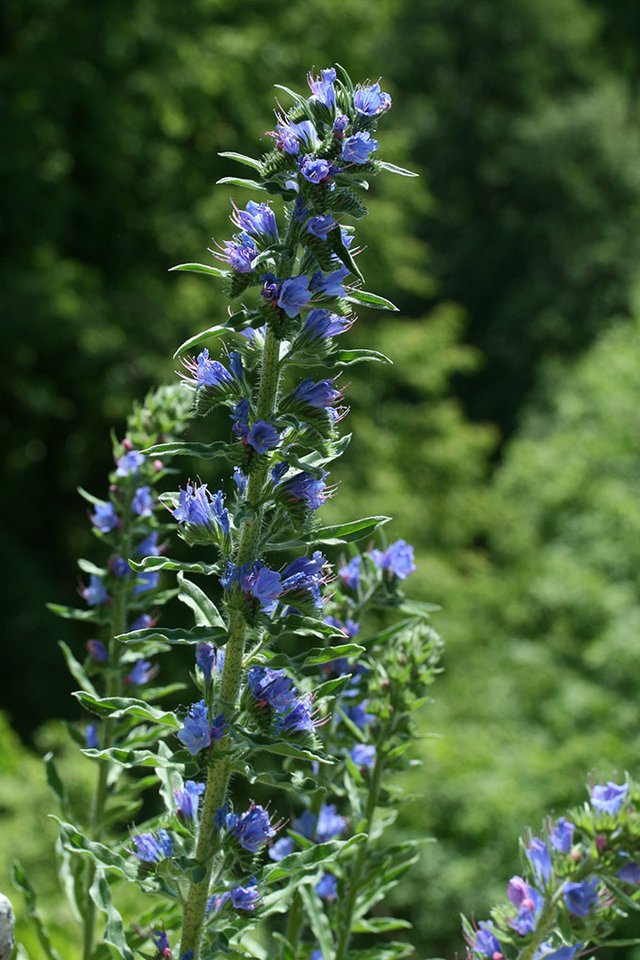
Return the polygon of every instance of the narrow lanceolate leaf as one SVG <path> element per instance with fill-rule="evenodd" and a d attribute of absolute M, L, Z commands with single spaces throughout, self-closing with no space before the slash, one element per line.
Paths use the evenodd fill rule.
<path fill-rule="evenodd" d="M 95 696 L 98 695 L 96 690 L 81 664 L 77 661 L 67 644 L 60 640 L 58 644 L 62 651 L 69 670 L 72 675 L 82 688 L 82 689 Z"/>
<path fill-rule="evenodd" d="M 214 642 L 219 645 L 225 643 L 227 638 L 226 628 L 214 627 L 193 627 L 189 629 L 177 628 L 160 630 L 156 628 L 150 628 L 133 631 L 118 636 L 117 639 L 124 644 L 131 644 L 144 643 L 154 640 L 173 646 L 192 645 L 203 642 Z"/>
<path fill-rule="evenodd" d="M 110 616 L 104 607 L 98 607 L 90 609 L 79 609 L 53 603 L 48 603 L 47 607 L 52 613 L 65 619 L 68 619 L 105 624 L 110 621 Z"/>
<path fill-rule="evenodd" d="M 334 366 L 345 367 L 364 362 L 377 362 L 385 364 L 391 364 L 394 362 L 385 355 L 375 350 L 361 349 L 354 349 L 350 350 L 340 350 L 335 356 Z"/>
<path fill-rule="evenodd" d="M 178 599 L 192 610 L 198 627 L 205 627 L 218 628 L 226 632 L 226 624 L 215 604 L 200 587 L 190 581 L 181 573 L 177 577 L 179 586 Z"/>
<path fill-rule="evenodd" d="M 107 575 L 107 569 L 98 566 L 92 562 L 82 558 L 77 561 L 79 568 L 82 572 L 100 577 Z"/>
<path fill-rule="evenodd" d="M 412 924 L 405 920 L 392 917 L 375 917 L 368 919 L 362 918 L 353 924 L 352 931 L 355 933 L 360 933 L 379 934 L 401 929 L 411 929 Z"/>
<path fill-rule="evenodd" d="M 267 625 L 268 632 L 273 636 L 279 636 L 285 634 L 289 634 L 319 637 L 328 637 L 343 636 L 339 630 L 321 620 L 292 614 L 280 620 L 270 621 Z"/>
<path fill-rule="evenodd" d="M 97 698 L 83 691 L 76 691 L 72 694 L 87 709 L 101 716 L 109 716 L 115 719 L 126 717 L 131 717 L 159 724 L 177 730 L 181 726 L 172 712 L 168 712 L 149 706 L 146 702 L 130 698 L 117 697 L 107 698 Z"/>
<path fill-rule="evenodd" d="M 170 268 L 170 272 L 193 272 L 218 277 L 226 277 L 229 272 L 215 266 L 197 263 L 183 263 Z"/>
<path fill-rule="evenodd" d="M 383 161 L 376 161 L 376 168 L 399 175 L 407 177 L 418 177 L 419 174 L 391 163 Z"/>
<path fill-rule="evenodd" d="M 53 753 L 50 752 L 45 755 L 44 759 L 46 778 L 48 785 L 59 801 L 62 813 L 66 815 L 69 801 L 67 789 L 60 775 L 55 762 Z"/>
<path fill-rule="evenodd" d="M 48 930 L 41 918 L 38 909 L 36 892 L 29 880 L 22 865 L 18 862 L 14 862 L 12 874 L 12 878 L 15 885 L 23 894 L 25 901 L 28 915 L 34 925 L 41 945 L 48 960 L 61 960 L 60 956 L 52 944 Z"/>
<path fill-rule="evenodd" d="M 289 773 L 274 773 L 270 771 L 256 771 L 247 763 L 239 762 L 232 767 L 252 784 L 257 783 L 294 793 L 299 797 L 302 793 L 309 795 L 320 789 L 322 793 L 326 793 L 326 788 L 320 788 L 314 779 L 307 777 L 294 779 Z"/>
<path fill-rule="evenodd" d="M 334 941 L 330 923 L 321 901 L 316 892 L 307 886 L 299 886 L 299 891 L 311 929 L 320 947 L 323 957 L 330 957 L 334 955 Z"/>
<path fill-rule="evenodd" d="M 334 764 L 334 760 L 315 750 L 276 738 L 254 734 L 243 734 L 244 738 L 250 745 L 252 750 L 257 750 L 261 754 L 265 752 L 292 758 L 327 764 Z"/>
<path fill-rule="evenodd" d="M 314 692 L 314 702 L 330 696 L 334 697 L 348 686 L 352 678 L 352 674 L 347 674 L 336 678 L 328 680 L 317 687 Z"/>
<path fill-rule="evenodd" d="M 56 817 L 51 817 L 59 823 L 61 841 L 65 848 L 74 853 L 89 857 L 98 865 L 130 881 L 137 879 L 139 869 L 137 864 L 110 847 L 89 839 L 72 824 L 63 821 Z M 158 889 L 158 883 L 150 877 L 142 880 L 142 885 L 151 890 Z"/>
<path fill-rule="evenodd" d="M 261 161 L 255 159 L 239 153 L 228 151 L 224 151 L 217 154 L 221 157 L 232 159 L 242 164 L 250 167 L 259 172 L 261 171 L 262 167 Z"/>
<path fill-rule="evenodd" d="M 157 556 L 145 557 L 140 563 L 130 559 L 129 563 L 132 569 L 138 571 L 158 571 L 162 570 L 179 571 L 210 576 L 221 572 L 221 568 L 220 564 L 209 564 L 201 562 L 186 562 L 174 560 L 167 557 Z"/>
<path fill-rule="evenodd" d="M 171 760 L 172 758 L 159 755 L 147 750 L 128 750 L 120 748 L 109 748 L 104 750 L 94 749 L 84 749 L 80 752 L 93 759 L 107 760 L 124 768 L 146 767 L 155 768 L 163 768 L 180 771 L 184 768 L 182 764 Z"/>
<path fill-rule="evenodd" d="M 314 648 L 295 660 L 300 660 L 302 666 L 320 665 L 338 659 L 345 657 L 347 658 L 356 656 L 363 652 L 365 648 L 358 644 L 354 643 L 349 643 L 323 648 Z"/>
<path fill-rule="evenodd" d="M 407 957 L 414 953 L 414 948 L 411 944 L 400 942 L 389 942 L 375 947 L 363 949 L 350 949 L 349 954 L 350 960 L 402 960 L 402 958 Z"/>
<path fill-rule="evenodd" d="M 385 298 L 367 291 L 361 290 L 351 290 L 346 298 L 350 302 L 361 304 L 374 309 L 383 309 L 398 312 L 398 308 L 390 301 Z"/>
<path fill-rule="evenodd" d="M 266 189 L 265 185 L 255 180 L 232 177 L 224 177 L 215 182 L 219 185 L 223 185 L 226 184 L 234 186 L 245 187 L 254 190 L 265 191 Z"/>
<path fill-rule="evenodd" d="M 378 527 L 388 522 L 391 518 L 384 516 L 376 516 L 345 523 L 316 528 L 298 539 L 279 543 L 268 543 L 264 549 L 272 551 L 296 549 L 302 546 L 311 545 L 322 545 L 331 546 L 360 541 L 372 535 Z"/>
<path fill-rule="evenodd" d="M 189 338 L 180 345 L 173 355 L 174 360 L 186 352 L 201 344 L 206 342 L 225 333 L 233 332 L 228 326 L 222 325 L 215 325 Z"/>
<path fill-rule="evenodd" d="M 144 454 L 155 457 L 170 456 L 191 456 L 198 459 L 211 459 L 224 458 L 228 456 L 229 445 L 223 441 L 218 441 L 210 443 L 204 443 L 181 441 L 174 441 L 154 445 L 143 450 Z"/>
<path fill-rule="evenodd" d="M 294 875 L 313 871 L 319 864 L 325 864 L 329 861 L 338 859 L 353 846 L 366 838 L 366 834 L 358 834 L 345 841 L 329 841 L 325 843 L 314 844 L 302 851 L 290 854 L 273 865 L 267 865 L 260 873 L 258 880 L 259 884 L 267 885 Z"/>
<path fill-rule="evenodd" d="M 107 915 L 106 926 L 101 940 L 108 945 L 114 957 L 124 960 L 135 960 L 135 957 L 127 942 L 121 915 L 113 905 L 109 885 L 104 873 L 98 869 L 95 874 L 94 879 L 89 891 L 91 898 L 98 909 Z"/>

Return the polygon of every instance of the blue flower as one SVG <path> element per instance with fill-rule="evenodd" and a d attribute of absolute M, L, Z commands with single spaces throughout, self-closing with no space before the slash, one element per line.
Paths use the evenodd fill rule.
<path fill-rule="evenodd" d="M 371 139 L 369 132 L 359 132 L 345 139 L 342 146 L 342 157 L 345 162 L 356 164 L 363 164 L 367 162 L 371 153 L 375 152 L 379 147 L 378 141 Z"/>
<path fill-rule="evenodd" d="M 248 233 L 243 232 L 231 240 L 225 242 L 221 248 L 223 252 L 215 254 L 219 260 L 228 264 L 238 273 L 242 274 L 251 273 L 253 270 L 253 262 L 259 253 L 254 241 Z"/>
<path fill-rule="evenodd" d="M 116 474 L 119 478 L 137 474 L 138 470 L 145 462 L 145 458 L 143 454 L 136 450 L 131 450 L 117 460 L 117 467 Z"/>
<path fill-rule="evenodd" d="M 251 853 L 256 853 L 265 842 L 276 835 L 276 831 L 271 823 L 268 811 L 260 805 L 252 804 L 247 811 L 238 817 L 231 814 L 227 816 L 227 825 L 231 827 L 230 831 L 237 839 L 241 847 Z M 231 823 L 228 822 L 231 817 Z"/>
<path fill-rule="evenodd" d="M 313 511 L 322 506 L 333 493 L 333 489 L 328 488 L 325 482 L 328 472 L 324 472 L 322 478 L 316 478 L 305 471 L 297 474 L 283 485 L 283 489 L 295 501 L 306 503 L 309 509 Z"/>
<path fill-rule="evenodd" d="M 131 567 L 126 559 L 119 555 L 113 555 L 109 561 L 109 568 L 114 575 L 119 578 L 127 577 L 131 572 Z"/>
<path fill-rule="evenodd" d="M 325 872 L 316 886 L 316 893 L 324 900 L 328 902 L 334 902 L 337 896 L 337 878 L 332 874 Z"/>
<path fill-rule="evenodd" d="M 167 933 L 165 931 L 155 930 L 153 934 L 153 943 L 157 950 L 160 956 L 167 958 L 172 958 L 172 953 Z"/>
<path fill-rule="evenodd" d="M 133 595 L 138 595 L 155 589 L 159 586 L 160 574 L 157 572 L 146 572 L 139 574 L 135 585 L 133 589 Z"/>
<path fill-rule="evenodd" d="M 344 279 L 351 273 L 346 266 L 341 266 L 336 270 L 326 275 L 319 271 L 313 275 L 310 285 L 311 290 L 317 294 L 328 297 L 346 297 L 346 292 L 343 285 Z"/>
<path fill-rule="evenodd" d="M 110 599 L 102 580 L 98 575 L 91 574 L 88 585 L 81 588 L 79 592 L 82 598 L 86 601 L 89 606 L 95 606 L 108 603 Z"/>
<path fill-rule="evenodd" d="M 305 120 L 295 123 L 281 117 L 277 121 L 276 130 L 270 133 L 275 139 L 277 148 L 290 155 L 298 155 L 301 145 L 310 150 L 316 149 L 320 144 L 316 129 L 312 121 Z"/>
<path fill-rule="evenodd" d="M 147 833 L 132 836 L 132 840 L 135 847 L 134 853 L 142 862 L 149 863 L 156 863 L 166 857 L 171 855 L 173 846 L 171 838 L 165 829 L 159 829 L 157 834 Z"/>
<path fill-rule="evenodd" d="M 356 555 L 345 565 L 341 567 L 338 571 L 339 576 L 346 587 L 354 591 L 359 589 L 362 561 L 361 555 Z"/>
<path fill-rule="evenodd" d="M 591 790 L 591 805 L 597 810 L 611 814 L 617 814 L 621 808 L 628 792 L 629 784 L 618 785 L 610 781 L 605 785 L 595 785 Z"/>
<path fill-rule="evenodd" d="M 221 673 L 224 665 L 225 655 L 224 649 L 217 649 L 213 643 L 207 642 L 201 642 L 196 645 L 195 661 L 197 666 L 208 683 L 212 678 L 214 671 Z"/>
<path fill-rule="evenodd" d="M 84 735 L 86 748 L 91 749 L 99 749 L 98 730 L 98 725 L 96 721 L 85 726 Z"/>
<path fill-rule="evenodd" d="M 584 944 L 580 943 L 573 945 L 564 945 L 554 950 L 552 946 L 547 942 L 543 942 L 538 948 L 534 955 L 534 960 L 573 960 L 575 954 L 583 948 Z"/>
<path fill-rule="evenodd" d="M 186 820 L 196 820 L 198 813 L 200 798 L 205 790 L 205 784 L 189 780 L 185 784 L 183 790 L 178 790 L 174 791 L 174 797 L 176 804 L 176 814 Z"/>
<path fill-rule="evenodd" d="M 271 241 L 278 238 L 278 230 L 275 215 L 268 203 L 258 203 L 249 200 L 245 210 L 241 210 L 234 206 L 234 212 L 232 220 L 240 229 L 255 237 L 263 237 Z"/>
<path fill-rule="evenodd" d="M 160 552 L 158 545 L 158 532 L 154 530 L 139 544 L 135 550 L 135 554 L 142 557 L 153 556 L 158 556 Z"/>
<path fill-rule="evenodd" d="M 599 902 L 599 898 L 597 892 L 597 878 L 576 883 L 570 882 L 566 883 L 563 890 L 563 896 L 565 904 L 570 913 L 583 917 L 588 916 Z"/>
<path fill-rule="evenodd" d="M 259 905 L 260 899 L 255 876 L 252 877 L 247 884 L 238 886 L 222 894 L 214 894 L 207 902 L 206 913 L 213 911 L 218 912 L 227 902 L 231 901 L 233 908 L 241 910 L 251 912 Z"/>
<path fill-rule="evenodd" d="M 545 901 L 540 893 L 533 887 L 529 885 L 520 876 L 513 876 L 508 885 L 508 897 L 518 911 L 517 917 L 509 921 L 509 925 L 518 933 L 523 936 L 534 931 Z"/>
<path fill-rule="evenodd" d="M 224 496 L 221 490 L 212 495 L 208 490 L 206 484 L 194 485 L 187 483 L 185 490 L 180 490 L 178 506 L 171 513 L 179 523 L 206 528 L 211 530 L 215 527 L 219 528 L 223 533 L 228 535 L 230 531 L 230 524 L 228 511 L 224 505 Z"/>
<path fill-rule="evenodd" d="M 234 582 L 238 583 L 242 592 L 257 599 L 265 612 L 270 613 L 275 609 L 276 603 L 282 592 L 282 584 L 280 574 L 257 561 L 253 564 L 238 568 L 229 563 L 226 572 L 220 579 L 220 583 L 226 591 Z"/>
<path fill-rule="evenodd" d="M 362 744 L 358 743 L 352 749 L 350 755 L 353 762 L 357 767 L 361 768 L 372 769 L 375 763 L 376 755 L 376 747 L 373 745 Z"/>
<path fill-rule="evenodd" d="M 533 837 L 525 851 L 528 858 L 538 879 L 546 884 L 549 881 L 551 872 L 551 857 L 547 846 L 540 838 Z"/>
<path fill-rule="evenodd" d="M 323 216 L 312 216 L 306 221 L 305 228 L 306 232 L 324 241 L 326 241 L 329 232 L 337 226 L 337 222 L 330 213 L 329 215 Z"/>
<path fill-rule="evenodd" d="M 289 837 L 282 837 L 270 847 L 268 855 L 271 860 L 278 862 L 293 852 L 295 848 L 293 838 Z"/>
<path fill-rule="evenodd" d="M 368 713 L 366 709 L 368 705 L 368 700 L 363 700 L 362 702 L 351 707 L 345 711 L 347 717 L 360 729 L 364 729 L 375 720 L 375 715 Z"/>
<path fill-rule="evenodd" d="M 574 828 L 574 824 L 560 816 L 554 829 L 550 834 L 549 839 L 553 848 L 559 852 L 566 854 L 570 853 L 572 845 Z"/>
<path fill-rule="evenodd" d="M 307 317 L 305 324 L 304 331 L 307 336 L 313 339 L 327 339 L 334 336 L 337 336 L 347 331 L 353 324 L 353 319 L 318 308 L 310 312 Z"/>
<path fill-rule="evenodd" d="M 132 631 L 136 630 L 147 629 L 153 627 L 157 621 L 156 619 L 149 614 L 143 613 L 132 622 L 129 629 Z"/>
<path fill-rule="evenodd" d="M 106 503 L 100 503 L 96 504 L 94 513 L 89 516 L 94 527 L 103 533 L 108 533 L 114 530 L 119 525 L 119 519 L 111 502 Z"/>
<path fill-rule="evenodd" d="M 200 751 L 209 747 L 211 743 L 222 738 L 226 731 L 226 724 L 222 712 L 210 722 L 207 706 L 203 699 L 192 705 L 182 727 L 177 736 L 182 743 L 192 756 L 197 755 Z"/>
<path fill-rule="evenodd" d="M 233 480 L 241 497 L 245 496 L 248 483 L 248 477 L 239 467 L 235 466 L 233 470 Z"/>
<path fill-rule="evenodd" d="M 148 517 L 152 515 L 154 503 L 154 499 L 151 493 L 151 488 L 145 485 L 137 489 L 132 500 L 131 506 L 134 513 L 141 517 Z"/>
<path fill-rule="evenodd" d="M 381 91 L 379 83 L 361 86 L 354 92 L 354 105 L 356 110 L 361 114 L 368 117 L 373 117 L 387 111 L 391 106 L 391 97 L 386 93 Z"/>
<path fill-rule="evenodd" d="M 320 593 L 320 587 L 324 583 L 322 570 L 327 561 L 320 551 L 314 551 L 312 557 L 300 557 L 296 559 L 285 568 L 282 575 L 282 584 L 283 592 L 301 591 L 310 595 L 317 607 L 322 606 L 322 599 Z"/>
<path fill-rule="evenodd" d="M 299 275 L 284 280 L 280 286 L 277 304 L 286 314 L 290 318 L 297 316 L 302 308 L 308 303 L 311 298 L 311 294 L 309 288 L 309 280 L 307 276 L 303 275 Z"/>
<path fill-rule="evenodd" d="M 299 162 L 299 167 L 301 175 L 309 182 L 314 184 L 327 183 L 331 178 L 333 169 L 331 163 L 325 159 L 317 158 L 311 155 L 305 155 Z"/>
<path fill-rule="evenodd" d="M 324 409 L 331 407 L 341 399 L 343 395 L 343 391 L 336 389 L 333 379 L 325 379 L 318 382 L 308 378 L 300 383 L 294 391 L 294 396 L 303 403 L 315 409 Z"/>
<path fill-rule="evenodd" d="M 320 809 L 317 821 L 315 825 L 315 838 L 318 843 L 323 843 L 342 835 L 346 829 L 348 823 L 347 818 L 337 813 L 337 809 L 335 804 L 323 804 Z"/>
<path fill-rule="evenodd" d="M 258 420 L 250 428 L 246 436 L 246 443 L 254 449 L 259 454 L 265 454 L 268 450 L 276 448 L 280 442 L 280 435 L 275 427 L 271 424 L 264 420 Z"/>
<path fill-rule="evenodd" d="M 331 110 L 334 108 L 336 100 L 335 91 L 333 85 L 336 79 L 336 72 L 334 68 L 326 68 L 321 71 L 320 77 L 314 77 L 312 73 L 308 73 L 308 83 L 314 97 L 318 99 L 324 106 Z"/>
<path fill-rule="evenodd" d="M 283 670 L 273 670 L 267 667 L 256 666 L 249 669 L 247 680 L 247 685 L 258 706 L 268 706 L 280 713 L 289 710 L 295 702 L 296 690 L 292 681 Z"/>
<path fill-rule="evenodd" d="M 488 957 L 492 960 L 502 960 L 503 956 L 502 946 L 496 937 L 493 931 L 495 926 L 490 922 L 480 922 L 476 935 L 472 943 L 472 947 L 475 951 Z"/>
<path fill-rule="evenodd" d="M 285 714 L 280 714 L 276 720 L 276 729 L 284 733 L 292 734 L 305 733 L 314 733 L 316 724 L 313 719 L 311 698 L 307 696 L 299 699 L 295 701 L 293 707 Z"/>
<path fill-rule="evenodd" d="M 349 123 L 349 119 L 345 114 L 340 114 L 335 118 L 333 125 L 333 131 L 337 138 L 341 139 L 343 135 L 345 130 Z"/>
<path fill-rule="evenodd" d="M 93 660 L 100 663 L 105 663 L 109 661 L 108 652 L 103 642 L 97 639 L 90 639 L 86 644 L 87 651 Z"/>
<path fill-rule="evenodd" d="M 135 663 L 133 668 L 125 678 L 125 683 L 136 685 L 142 685 L 146 683 L 156 675 L 159 669 L 149 661 L 141 659 Z"/>
<path fill-rule="evenodd" d="M 640 864 L 634 861 L 630 861 L 617 871 L 616 876 L 625 882 L 640 886 Z"/>
<path fill-rule="evenodd" d="M 249 431 L 248 421 L 249 413 L 249 402 L 247 398 L 244 398 L 235 405 L 232 416 L 236 418 L 232 426 L 233 431 L 246 441 Z"/>
<path fill-rule="evenodd" d="M 377 550 L 372 550 L 369 555 L 377 568 L 382 570 L 389 571 L 399 579 L 404 579 L 416 570 L 414 559 L 414 548 L 403 540 L 398 540 L 387 548 L 384 552 Z"/>
<path fill-rule="evenodd" d="M 221 388 L 233 382 L 234 377 L 219 360 L 211 360 L 208 349 L 204 348 L 198 355 L 194 362 L 192 358 L 183 361 L 183 365 L 192 375 L 192 381 L 195 385 L 196 389 L 205 388 L 212 390 Z"/>

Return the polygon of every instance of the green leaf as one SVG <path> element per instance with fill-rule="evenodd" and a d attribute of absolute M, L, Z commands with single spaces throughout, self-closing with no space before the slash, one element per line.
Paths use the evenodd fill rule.
<path fill-rule="evenodd" d="M 354 923 L 352 930 L 355 933 L 362 933 L 377 934 L 384 933 L 400 929 L 411 929 L 412 924 L 405 920 L 392 917 L 374 917 L 369 919 L 362 918 Z"/>
<path fill-rule="evenodd" d="M 89 839 L 72 824 L 51 816 L 59 825 L 61 842 L 69 851 L 90 858 L 98 865 L 113 872 L 127 880 L 132 881 L 139 880 L 144 889 L 158 890 L 158 882 L 151 877 L 138 878 L 138 865 L 117 852 L 113 848 Z"/>
<path fill-rule="evenodd" d="M 243 737 L 250 745 L 252 750 L 257 750 L 281 756 L 322 763 L 329 765 L 334 764 L 334 760 L 313 749 L 275 738 L 253 734 L 244 733 Z"/>
<path fill-rule="evenodd" d="M 160 768 L 181 771 L 183 768 L 183 764 L 147 750 L 129 750 L 114 747 L 102 750 L 86 748 L 81 751 L 84 755 L 94 759 L 106 760 L 126 769 L 140 767 Z"/>
<path fill-rule="evenodd" d="M 358 655 L 364 651 L 364 647 L 355 643 L 349 643 L 323 648 L 314 648 L 295 660 L 301 659 L 303 666 L 320 665 L 344 657 L 353 657 Z"/>
<path fill-rule="evenodd" d="M 97 691 L 87 675 L 83 667 L 76 659 L 67 644 L 60 640 L 58 644 L 63 653 L 68 669 L 74 678 L 84 690 L 93 695 L 98 696 Z"/>
<path fill-rule="evenodd" d="M 150 706 L 144 701 L 122 697 L 100 698 L 91 695 L 83 691 L 75 691 L 72 695 L 87 709 L 101 716 L 109 716 L 114 719 L 125 717 L 132 717 L 163 725 L 175 730 L 179 729 L 180 725 L 174 714 Z"/>
<path fill-rule="evenodd" d="M 224 333 L 231 332 L 225 325 L 215 325 L 189 338 L 180 345 L 173 355 L 173 359 L 177 359 L 182 354 L 208 340 L 219 336 Z"/>
<path fill-rule="evenodd" d="M 273 551 L 290 550 L 309 545 L 320 545 L 333 546 L 352 542 L 356 542 L 371 536 L 378 527 L 387 523 L 391 518 L 384 516 L 376 516 L 339 524 L 316 528 L 297 540 L 292 540 L 279 543 L 269 543 L 265 545 L 265 550 Z"/>
<path fill-rule="evenodd" d="M 77 923 L 82 924 L 84 920 L 85 900 L 84 877 L 84 865 L 80 859 L 73 856 L 63 845 L 58 835 L 55 844 L 55 851 L 60 881 L 73 916 Z"/>
<path fill-rule="evenodd" d="M 168 456 L 188 456 L 206 460 L 224 458 L 228 457 L 229 445 L 224 441 L 218 441 L 210 443 L 205 443 L 181 441 L 173 441 L 153 445 L 143 450 L 144 454 L 157 457 Z"/>
<path fill-rule="evenodd" d="M 334 941 L 330 923 L 321 901 L 317 894 L 307 886 L 301 885 L 298 890 L 305 908 L 305 913 L 312 931 L 322 952 L 323 957 L 334 957 Z"/>
<path fill-rule="evenodd" d="M 36 929 L 39 941 L 48 960 L 61 960 L 60 956 L 52 944 L 49 933 L 38 912 L 36 892 L 29 880 L 21 863 L 14 861 L 12 872 L 13 883 L 23 894 L 28 914 Z"/>
<path fill-rule="evenodd" d="M 274 773 L 270 771 L 255 771 L 250 764 L 241 762 L 232 767 L 251 783 L 258 783 L 299 795 L 303 792 L 307 795 L 317 791 L 326 792 L 324 788 L 318 786 L 315 780 L 309 777 L 297 776 L 286 773 Z"/>
<path fill-rule="evenodd" d="M 52 603 L 47 603 L 47 607 L 52 613 L 65 619 L 69 619 L 87 622 L 92 622 L 100 624 L 106 624 L 110 622 L 110 614 L 103 608 L 99 607 L 85 610 Z"/>
<path fill-rule="evenodd" d="M 120 635 L 116 639 L 125 644 L 133 644 L 155 640 L 174 646 L 187 645 L 194 645 L 201 642 L 214 642 L 219 645 L 225 643 L 228 635 L 226 628 L 212 627 L 193 627 L 189 629 L 177 628 L 160 630 L 156 628 L 141 629 Z"/>
<path fill-rule="evenodd" d="M 304 850 L 290 854 L 276 863 L 265 866 L 261 872 L 259 882 L 267 885 L 294 875 L 313 871 L 316 867 L 329 861 L 338 859 L 350 848 L 366 839 L 366 834 L 358 834 L 345 841 L 332 840 L 325 843 L 313 844 Z"/>
<path fill-rule="evenodd" d="M 375 350 L 361 349 L 352 349 L 350 350 L 340 350 L 335 356 L 335 366 L 346 367 L 364 362 L 377 362 L 385 364 L 393 364 L 393 361 L 385 355 Z"/>
<path fill-rule="evenodd" d="M 346 298 L 350 302 L 363 304 L 374 309 L 383 309 L 398 312 L 398 308 L 390 301 L 378 295 L 362 290 L 351 290 Z"/>
<path fill-rule="evenodd" d="M 275 84 L 274 87 L 281 90 L 286 93 L 297 103 L 306 103 L 305 99 L 300 95 L 286 86 L 279 84 Z"/>
<path fill-rule="evenodd" d="M 76 488 L 80 496 L 88 502 L 93 505 L 104 505 L 105 501 L 95 496 L 80 486 Z"/>
<path fill-rule="evenodd" d="M 364 277 L 351 254 L 349 250 L 345 245 L 342 238 L 342 233 L 340 229 L 334 229 L 329 236 L 329 242 L 332 250 L 351 273 L 364 283 Z"/>
<path fill-rule="evenodd" d="M 266 191 L 266 186 L 256 180 L 232 177 L 224 177 L 216 181 L 217 185 L 223 185 L 225 184 L 233 186 L 245 187 L 253 190 Z"/>
<path fill-rule="evenodd" d="M 208 564 L 201 562 L 186 562 L 174 560 L 170 558 L 161 556 L 149 556 L 138 562 L 129 559 L 129 563 L 132 568 L 137 571 L 158 571 L 163 570 L 180 571 L 208 576 L 216 574 L 220 572 L 221 568 L 220 564 Z"/>
<path fill-rule="evenodd" d="M 328 680 L 318 686 L 314 692 L 314 700 L 320 700 L 330 696 L 334 697 L 344 689 L 350 682 L 352 678 L 352 674 L 347 674 L 340 677 Z"/>
<path fill-rule="evenodd" d="M 172 267 L 169 272 L 191 272 L 200 273 L 211 276 L 220 277 L 225 277 L 228 275 L 228 271 L 222 269 L 214 266 L 197 263 L 184 263 Z"/>
<path fill-rule="evenodd" d="M 430 619 L 429 614 L 435 611 L 438 611 L 442 608 L 438 605 L 422 601 L 410 600 L 405 599 L 397 607 L 401 612 L 424 619 Z"/>
<path fill-rule="evenodd" d="M 53 752 L 48 752 L 44 757 L 45 769 L 47 784 L 59 801 L 63 815 L 67 814 L 69 799 L 66 788 L 55 763 Z"/>
<path fill-rule="evenodd" d="M 193 611 L 196 623 L 200 627 L 207 627 L 218 628 L 223 631 L 226 638 L 227 632 L 227 625 L 213 602 L 201 588 L 185 578 L 183 574 L 178 574 L 179 590 L 178 599 Z"/>
<path fill-rule="evenodd" d="M 283 619 L 274 621 L 269 621 L 266 626 L 269 633 L 273 636 L 279 636 L 283 634 L 292 634 L 319 637 L 328 637 L 343 636 L 341 631 L 319 619 L 292 614 Z"/>
<path fill-rule="evenodd" d="M 103 872 L 97 869 L 89 891 L 91 898 L 98 909 L 107 915 L 107 920 L 105 929 L 102 939 L 111 949 L 114 956 L 120 960 L 135 960 L 134 954 L 127 944 L 122 917 L 112 903 L 109 885 Z"/>
<path fill-rule="evenodd" d="M 251 167 L 257 171 L 260 172 L 262 168 L 262 163 L 260 161 L 242 154 L 230 151 L 224 151 L 217 154 L 221 157 L 228 158 L 235 160 L 244 165 Z"/>
<path fill-rule="evenodd" d="M 107 571 L 105 568 L 97 566 L 96 564 L 80 557 L 77 562 L 79 568 L 82 572 L 100 577 L 106 576 Z"/>
<path fill-rule="evenodd" d="M 391 163 L 383 161 L 375 161 L 376 168 L 402 176 L 409 177 L 418 177 L 419 174 L 406 169 Z"/>
<path fill-rule="evenodd" d="M 381 944 L 371 948 L 355 950 L 350 948 L 349 955 L 350 960 L 399 960 L 414 953 L 414 947 L 410 944 L 399 942 L 390 942 Z"/>

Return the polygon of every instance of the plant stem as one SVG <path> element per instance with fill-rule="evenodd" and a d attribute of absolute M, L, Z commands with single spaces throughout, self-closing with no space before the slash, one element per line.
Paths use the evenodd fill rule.
<path fill-rule="evenodd" d="M 365 866 L 368 849 L 368 839 L 380 791 L 381 781 L 385 766 L 384 759 L 379 748 L 386 738 L 386 727 L 380 731 L 377 744 L 376 760 L 372 771 L 365 814 L 363 832 L 368 836 L 359 844 L 350 876 L 347 880 L 347 895 L 339 921 L 338 940 L 334 960 L 344 960 L 350 944 L 352 924 L 358 890 L 363 871 Z"/>
<path fill-rule="evenodd" d="M 198 960 L 201 935 L 211 878 L 212 864 L 211 850 L 216 812 L 224 804 L 231 770 L 229 754 L 232 745 L 231 736 L 227 734 L 213 745 L 209 756 L 206 786 L 195 854 L 195 859 L 206 868 L 203 878 L 189 887 L 183 913 L 183 934 L 179 954 L 181 958 L 188 950 L 193 951 L 193 960 Z M 232 608 L 229 615 L 229 630 L 219 696 L 228 715 L 234 712 L 240 690 L 247 624 L 241 611 Z M 266 333 L 257 406 L 257 419 L 270 418 L 276 404 L 279 382 L 279 357 L 280 343 L 269 326 Z M 256 559 L 263 521 L 261 510 L 257 511 L 254 517 L 244 522 L 240 533 L 236 561 L 238 567 Z M 265 456 L 255 466 L 249 478 L 247 499 L 250 504 L 260 503 L 270 464 Z"/>

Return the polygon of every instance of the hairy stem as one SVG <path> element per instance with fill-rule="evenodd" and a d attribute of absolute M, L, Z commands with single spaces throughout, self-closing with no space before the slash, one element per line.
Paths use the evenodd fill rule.
<path fill-rule="evenodd" d="M 216 811 L 224 804 L 230 775 L 229 752 L 232 740 L 228 734 L 212 746 L 209 756 L 206 787 L 195 855 L 196 859 L 205 867 L 204 877 L 198 882 L 190 885 L 184 907 L 182 940 L 179 957 L 192 950 L 194 960 L 198 960 L 201 934 L 211 878 L 212 864 L 211 852 Z M 229 631 L 220 690 L 220 698 L 227 714 L 232 714 L 236 707 L 241 683 L 247 624 L 241 612 L 234 609 L 229 613 Z M 270 418 L 276 405 L 279 381 L 279 341 L 269 327 L 266 334 L 257 406 L 257 419 Z M 262 514 L 258 510 L 255 515 L 243 523 L 238 544 L 236 562 L 239 567 L 255 559 L 262 529 Z M 268 474 L 269 462 L 265 456 L 255 466 L 250 475 L 247 492 L 248 504 L 259 504 Z"/>

